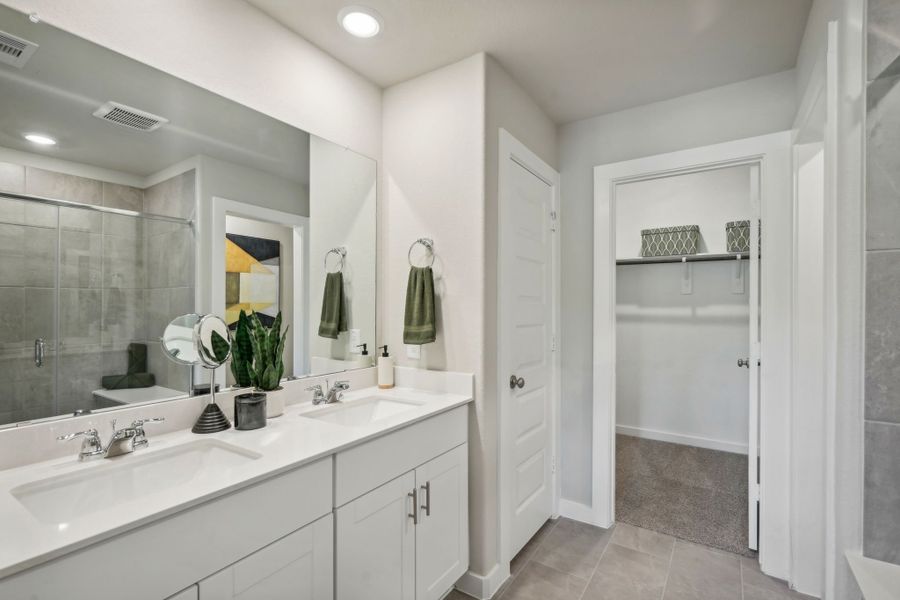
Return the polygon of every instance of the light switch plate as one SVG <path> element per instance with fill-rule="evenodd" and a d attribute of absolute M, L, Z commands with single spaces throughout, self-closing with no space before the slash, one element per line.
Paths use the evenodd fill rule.
<path fill-rule="evenodd" d="M 414 359 L 421 359 L 421 345 L 406 345 L 406 350 L 407 358 Z"/>

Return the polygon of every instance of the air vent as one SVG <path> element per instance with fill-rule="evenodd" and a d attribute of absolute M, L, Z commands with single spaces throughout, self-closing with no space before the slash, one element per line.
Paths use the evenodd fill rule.
<path fill-rule="evenodd" d="M 116 102 L 110 101 L 103 105 L 93 113 L 95 117 L 127 127 L 131 129 L 148 132 L 154 131 L 169 122 L 165 118 L 131 107 Z"/>
<path fill-rule="evenodd" d="M 5 32 L 0 31 L 0 63 L 7 64 L 21 69 L 27 62 L 39 46 L 32 42 L 17 37 Z"/>

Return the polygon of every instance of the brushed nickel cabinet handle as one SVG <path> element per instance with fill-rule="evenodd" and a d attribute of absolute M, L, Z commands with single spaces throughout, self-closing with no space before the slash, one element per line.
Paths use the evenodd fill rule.
<path fill-rule="evenodd" d="M 406 495 L 412 499 L 412 513 L 408 513 L 408 517 L 412 517 L 414 525 L 418 525 L 418 492 L 417 488 L 413 488 L 413 490 Z"/>
<path fill-rule="evenodd" d="M 425 504 L 420 507 L 425 510 L 425 515 L 430 517 L 430 480 L 424 484 L 426 485 L 421 486 L 425 493 Z"/>

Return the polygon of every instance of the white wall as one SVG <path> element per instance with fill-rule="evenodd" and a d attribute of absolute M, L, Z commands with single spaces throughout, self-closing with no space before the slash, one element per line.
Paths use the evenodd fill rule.
<path fill-rule="evenodd" d="M 730 221 L 750 219 L 750 168 L 743 166 L 648 180 L 619 185 L 616 190 L 616 258 L 632 258 L 640 256 L 642 229 L 676 225 L 698 225 L 700 229 L 699 253 L 723 253 L 727 251 L 725 224 Z"/>
<path fill-rule="evenodd" d="M 283 327 L 290 327 L 291 334 L 286 339 L 284 354 L 285 377 L 293 375 L 294 355 L 293 343 L 294 313 L 290 308 L 294 305 L 294 298 L 293 229 L 285 226 L 230 215 L 226 215 L 226 232 L 235 234 L 279 241 L 281 246 L 280 265 L 279 305 L 282 311 L 283 319 Z M 228 381 L 231 382 L 230 370 L 228 370 Z"/>
<path fill-rule="evenodd" d="M 346 359 L 359 358 L 359 349 L 348 347 L 349 332 L 340 334 L 336 341 L 318 336 L 325 277 L 324 256 L 329 249 L 343 245 L 347 250 L 343 271 L 345 295 L 349 312 L 348 329 L 360 329 L 360 343 L 368 344 L 370 362 L 376 355 L 375 305 L 376 291 L 376 163 L 368 158 L 313 135 L 310 140 L 310 204 L 309 263 L 310 285 L 309 312 L 309 339 L 311 359 L 322 358 Z M 333 270 L 338 262 L 333 254 L 329 259 L 329 269 Z"/>
<path fill-rule="evenodd" d="M 736 358 L 747 356 L 749 346 L 748 263 L 692 263 L 692 294 L 681 294 L 682 265 L 674 264 L 617 266 L 617 303 L 616 424 L 619 432 L 734 452 L 747 452 L 749 393 L 748 370 L 736 368 Z M 750 167 L 740 166 L 622 184 L 616 187 L 616 233 L 617 259 L 639 256 L 641 228 L 697 223 L 701 230 L 701 252 L 725 253 L 725 222 L 750 218 Z M 734 294 L 731 285 L 736 273 L 744 281 L 742 293 Z"/>
<path fill-rule="evenodd" d="M 740 268 L 746 278 L 748 261 L 740 266 L 724 262 L 692 263 L 693 294 L 681 295 L 682 264 L 625 265 L 617 267 L 617 316 L 616 415 L 618 432 L 733 452 L 747 452 L 749 396 L 748 370 L 736 367 L 737 358 L 747 356 L 749 344 L 749 310 L 748 293 L 732 294 L 731 284 L 735 268 Z"/>
<path fill-rule="evenodd" d="M 384 90 L 384 171 L 381 231 L 384 241 L 380 297 L 384 326 L 378 336 L 391 346 L 399 364 L 476 373 L 475 406 L 470 416 L 470 572 L 486 576 L 499 560 L 497 532 L 497 477 L 496 366 L 493 349 L 496 345 L 496 310 L 497 176 L 500 127 L 505 128 L 551 164 L 556 165 L 556 127 L 508 74 L 490 57 L 480 54 Z M 416 237 L 434 238 L 438 331 L 436 343 L 423 346 L 421 360 L 407 359 L 402 344 L 403 311 L 408 272 L 407 251 Z"/>
<path fill-rule="evenodd" d="M 788 71 L 682 97 L 563 125 L 559 131 L 559 147 L 562 199 L 561 215 L 562 245 L 562 322 L 561 343 L 563 367 L 561 464 L 563 497 L 584 504 L 591 503 L 591 476 L 592 330 L 591 326 L 593 271 L 593 166 L 785 130 L 791 127 L 796 109 L 794 71 Z"/>
<path fill-rule="evenodd" d="M 37 12 L 44 21 L 295 126 L 376 158 L 380 155 L 381 89 L 243 0 L 157 0 L 142 2 L 123 2 L 112 0 L 3 0 L 3 4 L 26 13 Z M 253 47 L 241 42 L 254 40 Z"/>
<path fill-rule="evenodd" d="M 478 468 L 470 472 L 470 567 L 476 571 L 495 560 L 495 542 L 491 536 L 496 523 L 495 481 L 487 481 L 481 475 L 489 447 L 496 443 L 492 431 L 483 426 L 485 408 L 484 337 L 485 254 L 484 243 L 484 133 L 485 111 L 484 55 L 477 55 L 384 90 L 383 150 L 384 172 L 381 228 L 383 233 L 382 322 L 381 341 L 390 345 L 398 364 L 475 373 L 475 408 L 470 414 L 469 450 L 471 466 Z M 410 244 L 419 237 L 434 238 L 437 342 L 423 346 L 420 360 L 407 359 L 402 346 L 405 292 L 409 268 L 407 253 Z"/>

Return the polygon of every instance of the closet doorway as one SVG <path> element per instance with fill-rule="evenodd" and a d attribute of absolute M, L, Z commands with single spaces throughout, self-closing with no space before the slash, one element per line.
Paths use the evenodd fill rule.
<path fill-rule="evenodd" d="M 786 478 L 789 437 L 786 426 L 790 407 L 791 213 L 790 137 L 787 132 L 595 167 L 593 480 L 591 513 L 595 524 L 607 527 L 620 520 L 733 552 L 752 554 L 757 549 L 770 560 L 767 573 L 785 572 L 788 554 Z M 685 225 L 699 225 L 697 248 L 680 248 L 675 256 L 642 256 L 641 229 Z M 726 226 L 733 221 L 743 221 L 732 234 L 746 241 L 741 251 L 729 251 Z"/>

